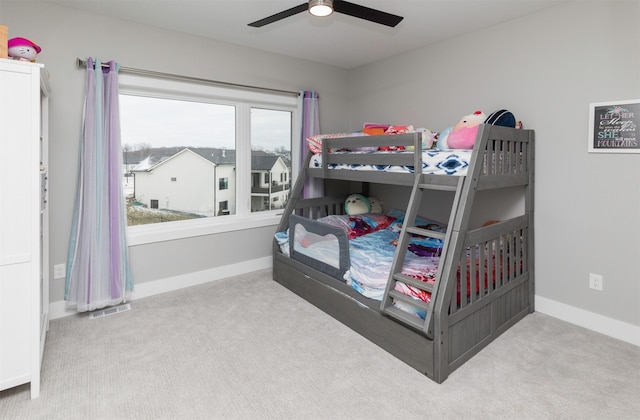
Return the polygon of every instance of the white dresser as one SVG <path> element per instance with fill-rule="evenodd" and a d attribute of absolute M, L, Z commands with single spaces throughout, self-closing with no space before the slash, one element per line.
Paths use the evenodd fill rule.
<path fill-rule="evenodd" d="M 31 398 L 38 398 L 40 390 L 40 371 L 48 323 L 49 291 L 48 228 L 49 220 L 47 177 L 48 179 L 48 103 L 49 85 L 43 64 L 0 59 L 0 391 L 30 382 Z"/>

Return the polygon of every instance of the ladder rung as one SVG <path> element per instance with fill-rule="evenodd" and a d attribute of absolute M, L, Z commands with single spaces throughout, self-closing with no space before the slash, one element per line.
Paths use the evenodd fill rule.
<path fill-rule="evenodd" d="M 429 304 L 427 303 L 397 291 L 392 290 L 389 291 L 389 295 L 397 300 L 399 300 L 416 307 L 421 310 L 426 312 L 429 308 Z"/>
<path fill-rule="evenodd" d="M 445 236 L 445 232 L 433 231 L 433 230 L 416 227 L 412 227 L 407 227 L 407 232 L 417 235 L 443 240 Z"/>
<path fill-rule="evenodd" d="M 457 187 L 457 185 L 447 185 L 435 184 L 425 183 L 421 183 L 418 185 L 420 189 L 426 189 L 444 191 L 456 191 Z"/>
<path fill-rule="evenodd" d="M 394 318 L 419 330 L 422 330 L 424 325 L 424 320 L 414 315 L 408 313 L 392 306 L 386 308 L 386 313 Z"/>
<path fill-rule="evenodd" d="M 425 282 L 403 274 L 399 273 L 395 273 L 393 276 L 394 280 L 399 281 L 424 291 L 431 293 L 433 292 L 433 284 Z"/>

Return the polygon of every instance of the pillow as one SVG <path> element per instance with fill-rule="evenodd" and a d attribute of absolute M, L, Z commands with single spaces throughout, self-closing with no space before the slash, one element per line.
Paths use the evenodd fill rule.
<path fill-rule="evenodd" d="M 387 129 L 389 128 L 389 124 L 368 123 L 364 123 L 363 126 L 363 132 L 370 135 L 380 135 L 384 134 Z"/>
<path fill-rule="evenodd" d="M 514 115 L 510 111 L 503 109 L 494 112 L 489 115 L 486 119 L 484 123 L 487 124 L 516 128 L 516 120 Z"/>

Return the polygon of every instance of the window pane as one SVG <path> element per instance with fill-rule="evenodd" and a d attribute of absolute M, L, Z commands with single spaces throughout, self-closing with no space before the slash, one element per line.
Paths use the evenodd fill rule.
<path fill-rule="evenodd" d="M 236 209 L 235 184 L 236 152 L 236 106 L 201 102 L 121 94 L 119 98 L 124 166 L 124 181 L 127 203 L 128 225 L 135 225 L 234 214 Z M 223 178 L 227 189 L 219 189 Z"/>
<path fill-rule="evenodd" d="M 251 108 L 251 212 L 275 210 L 284 208 L 289 197 L 290 188 L 292 123 L 292 112 L 258 108 Z"/>

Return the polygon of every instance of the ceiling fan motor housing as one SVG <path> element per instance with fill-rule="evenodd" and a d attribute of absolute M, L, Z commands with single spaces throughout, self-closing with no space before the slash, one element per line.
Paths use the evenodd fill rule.
<path fill-rule="evenodd" d="M 328 16 L 333 13 L 334 8 L 333 7 L 333 0 L 309 0 L 309 13 L 315 16 L 323 17 Z"/>

